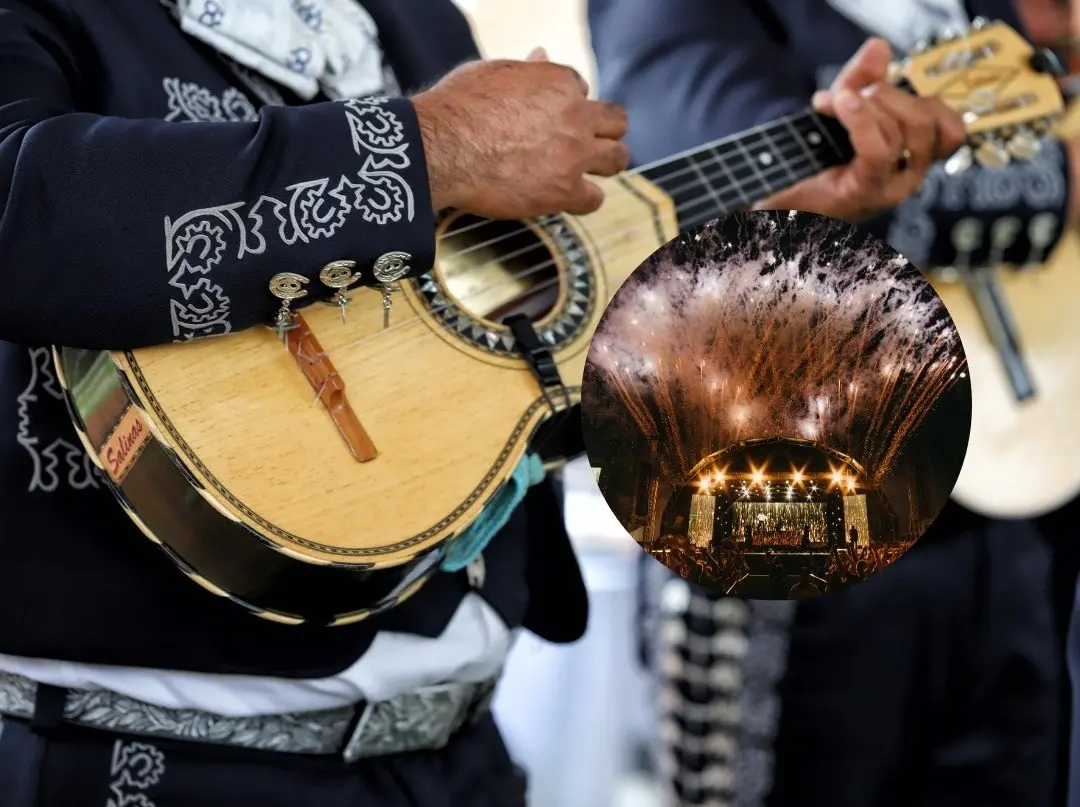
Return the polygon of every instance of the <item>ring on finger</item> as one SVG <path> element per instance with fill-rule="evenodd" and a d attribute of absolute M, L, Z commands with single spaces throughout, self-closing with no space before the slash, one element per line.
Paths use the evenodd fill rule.
<path fill-rule="evenodd" d="M 896 162 L 896 171 L 899 173 L 905 171 L 909 167 L 912 155 L 910 150 L 906 147 L 901 150 L 901 152 Z"/>

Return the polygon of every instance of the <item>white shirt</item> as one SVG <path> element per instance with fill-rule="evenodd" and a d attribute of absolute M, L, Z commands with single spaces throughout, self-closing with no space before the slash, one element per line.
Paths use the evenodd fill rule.
<path fill-rule="evenodd" d="M 441 636 L 434 638 L 380 631 L 363 657 L 339 675 L 321 679 L 301 680 L 165 671 L 90 665 L 0 655 L 0 670 L 29 678 L 39 683 L 79 690 L 102 689 L 165 708 L 195 709 L 234 718 L 328 709 L 351 705 L 363 700 L 378 701 L 422 687 L 449 682 L 481 682 L 495 676 L 504 664 L 513 636 L 499 615 L 476 593 L 467 593 Z"/>
<path fill-rule="evenodd" d="M 340 674 L 322 679 L 304 680 L 181 672 L 83 664 L 0 655 L 0 671 L 21 675 L 39 683 L 77 690 L 106 690 L 164 708 L 188 708 L 236 718 L 328 709 L 384 699 L 425 686 L 451 682 L 481 682 L 498 674 L 506 660 L 515 637 L 502 619 L 480 595 L 469 592 L 462 601 L 442 634 L 434 638 L 380 631 L 362 657 Z M 570 532 L 590 544 L 628 549 L 628 536 L 602 498 L 586 460 L 582 458 L 567 465 L 563 476 L 566 493 L 565 512 Z"/>
<path fill-rule="evenodd" d="M 833 8 L 871 34 L 882 37 L 901 50 L 911 50 L 919 41 L 950 28 L 959 31 L 967 28 L 971 24 L 962 0 L 827 0 Z"/>

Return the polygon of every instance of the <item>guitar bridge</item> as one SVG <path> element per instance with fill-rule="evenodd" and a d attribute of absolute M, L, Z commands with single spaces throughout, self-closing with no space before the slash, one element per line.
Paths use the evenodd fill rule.
<path fill-rule="evenodd" d="M 557 414 L 560 410 L 557 398 L 562 397 L 564 411 L 572 406 L 570 393 L 562 379 L 550 348 L 538 335 L 530 318 L 522 314 L 516 314 L 505 319 L 503 324 L 509 327 L 514 337 L 516 350 L 522 355 L 540 386 L 541 391 L 553 414 Z"/>

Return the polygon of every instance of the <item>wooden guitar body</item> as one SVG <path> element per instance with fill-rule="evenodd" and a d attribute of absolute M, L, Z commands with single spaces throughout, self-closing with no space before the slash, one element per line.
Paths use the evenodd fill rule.
<path fill-rule="evenodd" d="M 976 305 L 964 285 L 935 281 L 934 286 L 952 316 L 962 340 L 969 365 L 972 388 L 972 426 L 966 457 L 952 497 L 962 505 L 985 515 L 1004 518 L 1031 517 L 1055 509 L 1080 494 L 1080 426 L 1080 242 L 1074 233 L 1063 239 L 1048 264 L 1022 271 L 1002 269 L 995 275 L 1021 340 L 1021 349 L 1034 383 L 1035 395 L 1023 402 L 1016 401 L 997 352 L 989 341 Z"/>
<path fill-rule="evenodd" d="M 435 570 L 442 550 L 467 528 L 507 481 L 526 453 L 536 428 L 555 414 L 528 365 L 516 352 L 509 329 L 493 318 L 501 297 L 517 298 L 531 281 L 552 310 L 534 317 L 536 334 L 550 347 L 569 395 L 552 399 L 562 409 L 577 403 L 589 341 L 604 308 L 623 280 L 648 256 L 678 233 L 669 198 L 640 176 L 626 176 L 606 182 L 607 202 L 600 211 L 584 218 L 559 217 L 530 226 L 527 247 L 501 244 L 494 254 L 482 248 L 496 227 L 520 233 L 523 222 L 469 224 L 448 216 L 434 271 L 400 285 L 385 330 L 380 293 L 366 288 L 353 293 L 344 325 L 338 307 L 318 303 L 302 309 L 302 317 L 336 372 L 352 411 L 375 448 L 375 459 L 357 461 L 294 355 L 270 328 L 259 327 L 223 337 L 111 354 L 61 348 L 55 356 L 82 441 L 143 533 L 163 547 L 188 575 L 216 594 L 230 597 L 259 615 L 282 622 L 345 624 L 404 600 Z M 517 253 L 529 263 L 523 269 L 498 256 Z"/>

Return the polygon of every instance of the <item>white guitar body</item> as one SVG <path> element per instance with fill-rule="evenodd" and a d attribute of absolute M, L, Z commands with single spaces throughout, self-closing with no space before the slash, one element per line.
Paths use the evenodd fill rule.
<path fill-rule="evenodd" d="M 1055 509 L 1080 495 L 1080 239 L 1070 233 L 1059 245 L 1046 265 L 1023 271 L 1000 269 L 996 275 L 1021 341 L 1021 350 L 1036 391 L 1033 397 L 1018 403 L 1000 358 L 989 339 L 973 300 L 964 284 L 938 282 L 934 284 L 954 320 L 966 352 L 972 384 L 972 425 L 967 455 L 952 497 L 960 504 L 983 515 L 1002 518 L 1034 517 Z"/>

